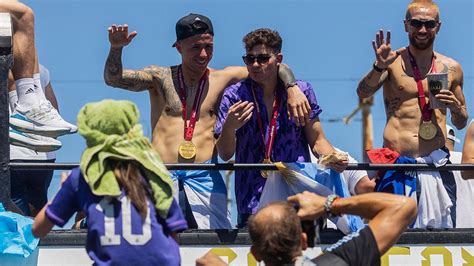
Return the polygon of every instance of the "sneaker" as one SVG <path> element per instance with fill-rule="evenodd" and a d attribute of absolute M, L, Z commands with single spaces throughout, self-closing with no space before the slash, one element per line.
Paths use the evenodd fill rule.
<path fill-rule="evenodd" d="M 10 117 L 10 126 L 19 131 L 50 137 L 56 137 L 67 134 L 71 134 L 77 132 L 77 128 L 76 126 L 65 121 L 59 114 L 55 108 L 51 106 L 49 100 L 38 105 L 35 105 L 27 109 L 17 104 L 15 110 Z"/>
<path fill-rule="evenodd" d="M 24 132 L 21 132 L 10 127 L 9 134 L 9 140 L 10 144 L 23 147 L 40 152 L 49 152 L 57 150 L 61 148 L 62 144 L 60 141 L 53 138 L 41 136 L 33 134 L 29 134 Z"/>

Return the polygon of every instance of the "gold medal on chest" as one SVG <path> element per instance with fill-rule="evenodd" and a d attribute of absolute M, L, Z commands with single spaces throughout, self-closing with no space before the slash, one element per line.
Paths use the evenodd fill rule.
<path fill-rule="evenodd" d="M 195 157 L 197 152 L 197 149 L 194 143 L 190 141 L 183 141 L 180 145 L 178 149 L 178 152 L 181 157 L 185 159 L 191 159 Z"/>
<path fill-rule="evenodd" d="M 419 128 L 419 135 L 422 139 L 427 140 L 431 140 L 436 136 L 437 130 L 436 126 L 430 121 L 429 122 L 425 122 L 423 121 Z"/>

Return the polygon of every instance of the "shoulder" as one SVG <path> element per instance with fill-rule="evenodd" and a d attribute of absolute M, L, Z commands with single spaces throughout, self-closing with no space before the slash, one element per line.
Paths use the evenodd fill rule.
<path fill-rule="evenodd" d="M 439 53 L 435 52 L 437 62 L 442 64 L 443 66 L 443 72 L 447 72 L 450 74 L 454 74 L 454 75 L 458 74 L 462 74 L 462 68 L 460 63 L 454 59 Z"/>
<path fill-rule="evenodd" d="M 434 52 L 434 53 L 436 57 L 436 61 L 441 62 L 450 66 L 460 66 L 459 62 L 458 62 L 454 59 L 443 54 L 436 52 Z"/>

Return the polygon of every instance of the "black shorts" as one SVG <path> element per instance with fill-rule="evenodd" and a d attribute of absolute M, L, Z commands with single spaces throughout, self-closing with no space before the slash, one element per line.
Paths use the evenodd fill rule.
<path fill-rule="evenodd" d="M 318 265 L 341 266 L 348 266 L 346 265 L 355 266 L 378 266 L 381 264 L 380 259 L 380 253 L 375 239 L 371 230 L 368 226 L 363 229 L 347 236 L 328 248 L 326 250 L 323 254 L 312 260 L 312 261 Z"/>

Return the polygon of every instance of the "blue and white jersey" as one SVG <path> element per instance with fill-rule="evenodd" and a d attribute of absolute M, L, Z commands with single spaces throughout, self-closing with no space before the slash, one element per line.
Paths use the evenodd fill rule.
<path fill-rule="evenodd" d="M 91 259 L 98 265 L 135 265 L 180 265 L 180 257 L 178 245 L 169 233 L 181 231 L 187 228 L 187 224 L 177 203 L 173 200 L 166 221 L 157 215 L 152 202 L 148 199 L 148 208 L 146 217 L 144 221 L 135 207 L 124 193 L 118 198 L 114 198 L 94 195 L 80 172 L 80 168 L 75 168 L 71 173 L 50 205 L 46 208 L 46 216 L 55 224 L 63 227 L 76 211 L 84 211 L 88 217 L 88 229 L 86 249 Z"/>

